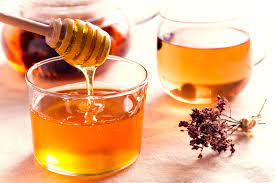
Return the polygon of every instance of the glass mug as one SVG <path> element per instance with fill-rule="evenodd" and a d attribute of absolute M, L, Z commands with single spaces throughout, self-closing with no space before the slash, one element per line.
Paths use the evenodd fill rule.
<path fill-rule="evenodd" d="M 80 19 L 91 22 L 106 31 L 111 36 L 111 54 L 114 55 L 124 57 L 129 51 L 131 43 L 131 31 L 134 26 L 146 22 L 154 12 L 149 12 L 145 15 L 141 14 L 132 17 L 127 14 L 126 8 L 120 8 L 123 4 L 127 5 L 131 4 L 124 1 L 120 2 L 115 2 L 111 0 L 46 0 L 22 0 L 19 4 L 18 10 L 14 8 L 17 12 L 14 12 L 20 16 L 44 23 L 49 23 L 50 20 L 56 18 L 69 18 Z M 24 73 L 34 64 L 42 60 L 54 57 L 59 56 L 54 49 L 51 48 L 47 45 L 43 36 L 16 28 L 8 25 L 4 25 L 2 35 L 2 47 L 9 63 L 12 67 L 14 69 L 20 73 Z M 63 70 L 69 70 L 72 72 L 78 72 L 78 70 L 66 63 L 57 63 L 59 68 L 59 73 Z"/>
<path fill-rule="evenodd" d="M 16 13 L 20 16 L 44 23 L 49 23 L 49 20 L 56 18 L 73 18 L 88 21 L 98 26 L 107 32 L 108 32 L 111 38 L 111 54 L 124 57 L 129 49 L 131 37 L 130 32 L 130 26 L 126 16 L 109 1 L 103 0 L 58 0 L 60 1 L 52 0 L 47 0 L 46 2 L 43 0 L 23 0 L 20 4 L 19 10 Z M 2 36 L 2 47 L 10 65 L 17 71 L 24 74 L 32 65 L 42 60 L 54 57 L 59 56 L 54 49 L 51 48 L 47 45 L 44 37 L 40 35 L 19 29 L 16 27 L 4 25 Z M 72 72 L 78 72 L 78 70 L 65 62 L 58 65 L 59 70 L 69 70 Z"/>
<path fill-rule="evenodd" d="M 101 72 L 95 76 L 94 91 L 94 95 L 87 97 L 86 90 L 85 79 L 83 75 L 79 73 L 66 71 L 55 77 L 49 77 L 40 72 L 45 67 L 51 67 L 52 71 L 59 70 L 57 62 L 63 63 L 62 57 L 56 57 L 37 63 L 29 69 L 26 75 L 26 81 L 28 85 L 29 100 L 34 152 L 35 160 L 43 167 L 54 172 L 69 175 L 85 175 L 94 176 L 114 172 L 127 167 L 137 160 L 140 151 L 142 132 L 144 107 L 148 78 L 148 74 L 145 68 L 139 64 L 129 60 L 114 56 L 109 56 L 107 60 L 101 67 Z M 87 110 L 88 98 L 92 97 L 94 102 L 100 107 Z M 85 118 L 91 114 L 93 118 Z"/>
<path fill-rule="evenodd" d="M 164 12 L 159 13 L 160 20 L 157 43 L 157 62 L 158 74 L 164 91 L 177 100 L 188 103 L 199 104 L 205 104 L 212 103 L 218 95 L 231 99 L 239 93 L 247 84 L 251 75 L 253 64 L 257 64 L 261 62 L 265 55 L 266 50 L 261 53 L 255 51 L 256 47 L 253 44 L 259 35 L 252 35 L 255 33 L 250 25 L 248 20 L 240 17 L 234 17 L 226 19 L 213 19 L 213 17 L 203 19 L 193 19 L 193 21 L 185 21 L 182 15 L 184 12 L 181 7 L 177 13 L 177 8 L 168 9 Z"/>

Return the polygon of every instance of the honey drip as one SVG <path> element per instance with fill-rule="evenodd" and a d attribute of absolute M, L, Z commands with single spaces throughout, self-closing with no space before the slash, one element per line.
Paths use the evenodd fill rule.
<path fill-rule="evenodd" d="M 84 75 L 86 80 L 87 96 L 87 104 L 83 106 L 79 106 L 80 110 L 84 110 L 85 112 L 85 123 L 88 124 L 94 124 L 91 122 L 97 122 L 97 118 L 96 117 L 97 113 L 101 112 L 104 106 L 103 104 L 96 102 L 95 101 L 93 97 L 94 95 L 94 78 L 96 70 L 97 67 L 93 66 L 89 67 L 82 67 L 80 66 L 78 67 Z"/>
<path fill-rule="evenodd" d="M 56 52 L 62 56 L 66 62 L 81 70 L 85 77 L 86 81 L 87 93 L 88 97 L 86 106 L 80 105 L 79 108 L 85 111 L 85 123 L 91 123 L 97 121 L 96 114 L 102 110 L 103 104 L 98 103 L 97 104 L 93 98 L 93 87 L 94 79 L 96 68 L 103 64 L 109 54 L 111 46 L 111 40 L 109 35 L 104 31 L 98 27 L 94 25 L 89 22 L 85 22 L 81 20 L 75 20 L 66 18 L 62 22 L 59 18 L 51 23 L 53 30 L 51 37 L 47 37 L 46 40 L 49 45 L 56 50 Z"/>

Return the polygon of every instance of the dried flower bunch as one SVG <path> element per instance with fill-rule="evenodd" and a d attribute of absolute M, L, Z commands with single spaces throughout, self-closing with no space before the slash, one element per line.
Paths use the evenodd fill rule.
<path fill-rule="evenodd" d="M 229 104 L 227 100 L 218 96 L 215 106 L 212 108 L 205 108 L 201 110 L 196 108 L 192 109 L 192 113 L 190 114 L 191 120 L 189 121 L 180 121 L 179 126 L 186 128 L 180 131 L 187 131 L 191 139 L 189 144 L 192 146 L 192 150 L 200 150 L 200 155 L 199 153 L 198 158 L 202 158 L 202 152 L 205 147 L 211 147 L 215 151 L 219 153 L 226 150 L 230 149 L 232 155 L 235 151 L 234 142 L 228 137 L 237 131 L 240 132 L 249 133 L 253 127 L 257 124 L 264 124 L 259 122 L 261 117 L 261 112 L 266 102 L 266 99 L 259 112 L 256 116 L 252 116 L 251 120 L 245 119 L 237 120 L 231 117 L 231 109 Z M 228 105 L 230 110 L 230 114 L 229 116 L 223 113 L 225 110 L 226 105 Z"/>

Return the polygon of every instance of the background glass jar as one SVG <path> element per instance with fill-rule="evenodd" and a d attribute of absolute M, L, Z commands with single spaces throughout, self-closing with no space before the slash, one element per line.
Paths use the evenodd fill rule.
<path fill-rule="evenodd" d="M 98 0 L 49 0 L 45 1 L 41 0 L 22 0 L 19 12 L 21 16 L 41 22 L 48 23 L 51 18 L 75 18 L 89 21 L 94 24 L 99 26 L 110 34 L 112 43 L 111 48 L 111 55 L 125 56 L 129 48 L 130 40 L 129 26 L 126 17 L 108 1 Z M 7 57 L 10 65 L 19 72 L 24 73 L 35 63 L 42 60 L 55 56 L 58 56 L 54 49 L 50 48 L 46 43 L 44 37 L 39 35 L 10 26 L 5 25 L 2 34 L 2 46 Z M 65 62 L 61 63 L 57 63 L 60 71 L 65 70 L 77 71 L 77 70 Z"/>
<path fill-rule="evenodd" d="M 271 34 L 273 29 L 266 31 L 267 26 L 263 24 L 259 25 L 256 21 L 251 21 L 251 17 L 231 11 L 230 4 L 221 6 L 216 6 L 212 7 L 211 11 L 202 9 L 198 13 L 190 12 L 197 7 L 198 1 L 195 1 L 194 6 L 189 8 L 190 2 L 184 10 L 180 2 L 169 3 L 167 10 L 160 12 L 160 20 L 157 44 L 157 60 L 159 77 L 165 92 L 174 98 L 182 102 L 200 104 L 213 102 L 218 94 L 232 100 L 246 85 L 250 78 L 253 64 L 260 63 L 265 56 L 272 40 Z M 237 8 L 241 8 L 237 4 L 233 4 Z M 188 8 L 190 9 L 188 14 Z"/>

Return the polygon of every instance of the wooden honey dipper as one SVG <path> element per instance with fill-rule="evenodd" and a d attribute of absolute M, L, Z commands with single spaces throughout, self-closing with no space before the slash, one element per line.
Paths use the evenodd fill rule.
<path fill-rule="evenodd" d="M 106 59 L 109 54 L 111 45 L 111 40 L 109 35 L 104 31 L 98 27 L 94 25 L 89 22 L 85 22 L 81 20 L 75 19 L 71 19 L 67 18 L 62 21 L 58 19 L 53 20 L 49 25 L 24 18 L 12 16 L 0 12 L 0 21 L 7 24 L 18 27 L 24 30 L 28 31 L 45 36 L 47 44 L 51 47 L 55 49 L 59 55 L 63 57 L 65 61 L 74 66 L 88 67 L 93 66 L 97 67 L 104 63 Z"/>

